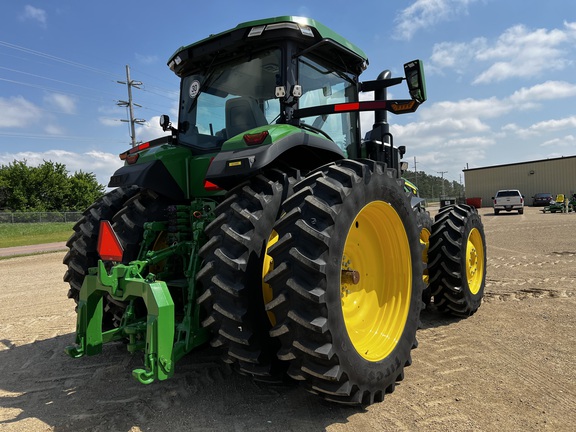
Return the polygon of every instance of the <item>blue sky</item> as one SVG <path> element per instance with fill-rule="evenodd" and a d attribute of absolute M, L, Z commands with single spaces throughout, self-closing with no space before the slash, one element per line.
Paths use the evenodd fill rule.
<path fill-rule="evenodd" d="M 118 100 L 127 100 L 127 87 L 116 82 L 126 80 L 125 65 L 130 65 L 132 79 L 143 83 L 140 90 L 133 89 L 134 101 L 143 107 L 137 109 L 134 116 L 147 122 L 135 130 L 139 142 L 163 135 L 158 125 L 158 115 L 169 114 L 175 120 L 178 95 L 178 81 L 165 63 L 178 47 L 236 26 L 240 22 L 283 15 L 306 16 L 318 20 L 364 49 L 371 62 L 362 79 L 374 79 L 381 71 L 389 68 L 396 77 L 401 73 L 403 63 L 419 57 L 425 64 L 429 100 L 414 114 L 389 117 L 396 145 L 406 145 L 409 168 L 435 175 L 442 171 L 447 179 L 461 181 L 462 169 L 576 155 L 576 3 L 572 0 L 451 0 L 369 1 L 356 4 L 341 0 L 301 2 L 237 1 L 198 2 L 169 0 L 161 2 L 112 1 L 80 2 L 73 0 L 33 1 L 12 0 L 3 3 L 0 26 L 0 165 L 24 159 L 32 166 L 47 160 L 64 163 L 71 172 L 79 170 L 94 172 L 100 182 L 106 185 L 109 177 L 121 164 L 117 155 L 130 147 L 130 134 L 126 109 L 117 105 Z M 390 89 L 392 97 L 406 97 L 404 85 Z M 362 125 L 371 126 L 372 118 L 364 116 Z"/>

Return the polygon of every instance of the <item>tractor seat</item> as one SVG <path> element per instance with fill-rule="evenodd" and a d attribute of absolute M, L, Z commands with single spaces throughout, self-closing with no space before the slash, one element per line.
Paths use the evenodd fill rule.
<path fill-rule="evenodd" d="M 226 134 L 228 138 L 232 137 L 251 129 L 268 124 L 268 122 L 264 114 L 254 99 L 242 97 L 226 100 Z"/>

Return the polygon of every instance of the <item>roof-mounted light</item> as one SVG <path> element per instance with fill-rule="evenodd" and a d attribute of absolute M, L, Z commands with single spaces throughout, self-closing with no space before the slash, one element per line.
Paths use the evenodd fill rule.
<path fill-rule="evenodd" d="M 307 26 L 300 26 L 300 30 L 303 35 L 306 36 L 313 37 L 314 35 L 311 28 Z"/>
<path fill-rule="evenodd" d="M 168 65 L 171 70 L 174 71 L 176 66 L 180 65 L 182 63 L 182 59 L 178 56 L 177 56 L 171 61 L 170 61 Z"/>
<path fill-rule="evenodd" d="M 248 37 L 253 37 L 262 35 L 264 31 L 283 29 L 299 30 L 302 35 L 310 37 L 314 36 L 312 29 L 308 26 L 302 25 L 292 22 L 282 22 L 266 25 L 258 26 L 251 28 Z"/>
<path fill-rule="evenodd" d="M 266 26 L 266 31 L 272 30 L 283 29 L 288 29 L 299 30 L 299 26 L 297 23 L 289 22 L 279 22 L 281 23 L 270 24 Z"/>
<path fill-rule="evenodd" d="M 266 26 L 256 26 L 258 27 L 253 27 L 250 31 L 248 35 L 248 37 L 260 36 L 263 32 L 265 30 Z"/>

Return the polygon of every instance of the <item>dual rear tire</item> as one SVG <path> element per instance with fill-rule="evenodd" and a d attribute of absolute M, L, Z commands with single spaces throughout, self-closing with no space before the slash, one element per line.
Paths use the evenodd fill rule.
<path fill-rule="evenodd" d="M 278 357 L 289 362 L 288 375 L 302 384 L 308 390 L 328 400 L 346 404 L 368 404 L 383 400 L 385 394 L 393 391 L 397 382 L 403 379 L 405 366 L 411 364 L 411 350 L 417 346 L 416 335 L 422 302 L 422 253 L 416 221 L 410 205 L 409 194 L 403 190 L 403 181 L 397 178 L 395 171 L 373 161 L 342 160 L 326 166 L 311 174 L 296 186 L 294 195 L 284 203 L 285 215 L 274 225 L 280 239 L 268 251 L 274 262 L 274 268 L 265 278 L 272 288 L 273 298 L 265 307 L 276 319 L 270 334 L 281 341 Z"/>
<path fill-rule="evenodd" d="M 404 376 L 404 366 L 411 364 L 411 350 L 416 347 L 416 334 L 422 302 L 422 248 L 409 197 L 395 171 L 372 161 L 342 160 L 320 168 L 293 187 L 289 177 L 259 176 L 230 192 L 230 196 L 218 208 L 216 218 L 207 228 L 210 239 L 200 252 L 205 261 L 198 277 L 205 291 L 199 300 L 209 315 L 204 323 L 213 333 L 213 345 L 223 348 L 224 359 L 240 371 L 258 378 L 278 377 L 285 372 L 308 390 L 330 400 L 346 404 L 368 404 L 382 400 Z"/>
<path fill-rule="evenodd" d="M 434 306 L 442 312 L 459 317 L 468 317 L 475 313 L 481 305 L 484 292 L 486 273 L 486 253 L 484 229 L 476 208 L 466 205 L 444 207 L 436 216 L 432 231 L 428 253 L 429 285 L 430 292 L 434 299 Z"/>

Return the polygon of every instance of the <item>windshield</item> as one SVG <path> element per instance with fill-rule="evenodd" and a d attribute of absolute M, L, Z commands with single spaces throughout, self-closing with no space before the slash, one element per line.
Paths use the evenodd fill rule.
<path fill-rule="evenodd" d="M 302 96 L 299 101 L 299 109 L 304 108 L 357 101 L 357 93 L 353 77 L 323 66 L 306 57 L 301 57 L 299 63 L 299 83 L 302 88 Z M 347 145 L 353 143 L 356 136 L 358 117 L 358 113 L 340 113 L 313 117 L 301 119 L 306 123 L 327 133 L 331 138 L 345 152 Z"/>
<path fill-rule="evenodd" d="M 275 87 L 281 80 L 281 55 L 279 49 L 273 49 L 253 55 L 245 61 L 223 65 L 203 73 L 186 76 L 182 81 L 179 120 L 179 138 L 181 143 L 205 149 L 217 148 L 226 140 L 249 129 L 271 123 L 276 120 L 280 112 L 279 102 L 275 95 Z"/>

